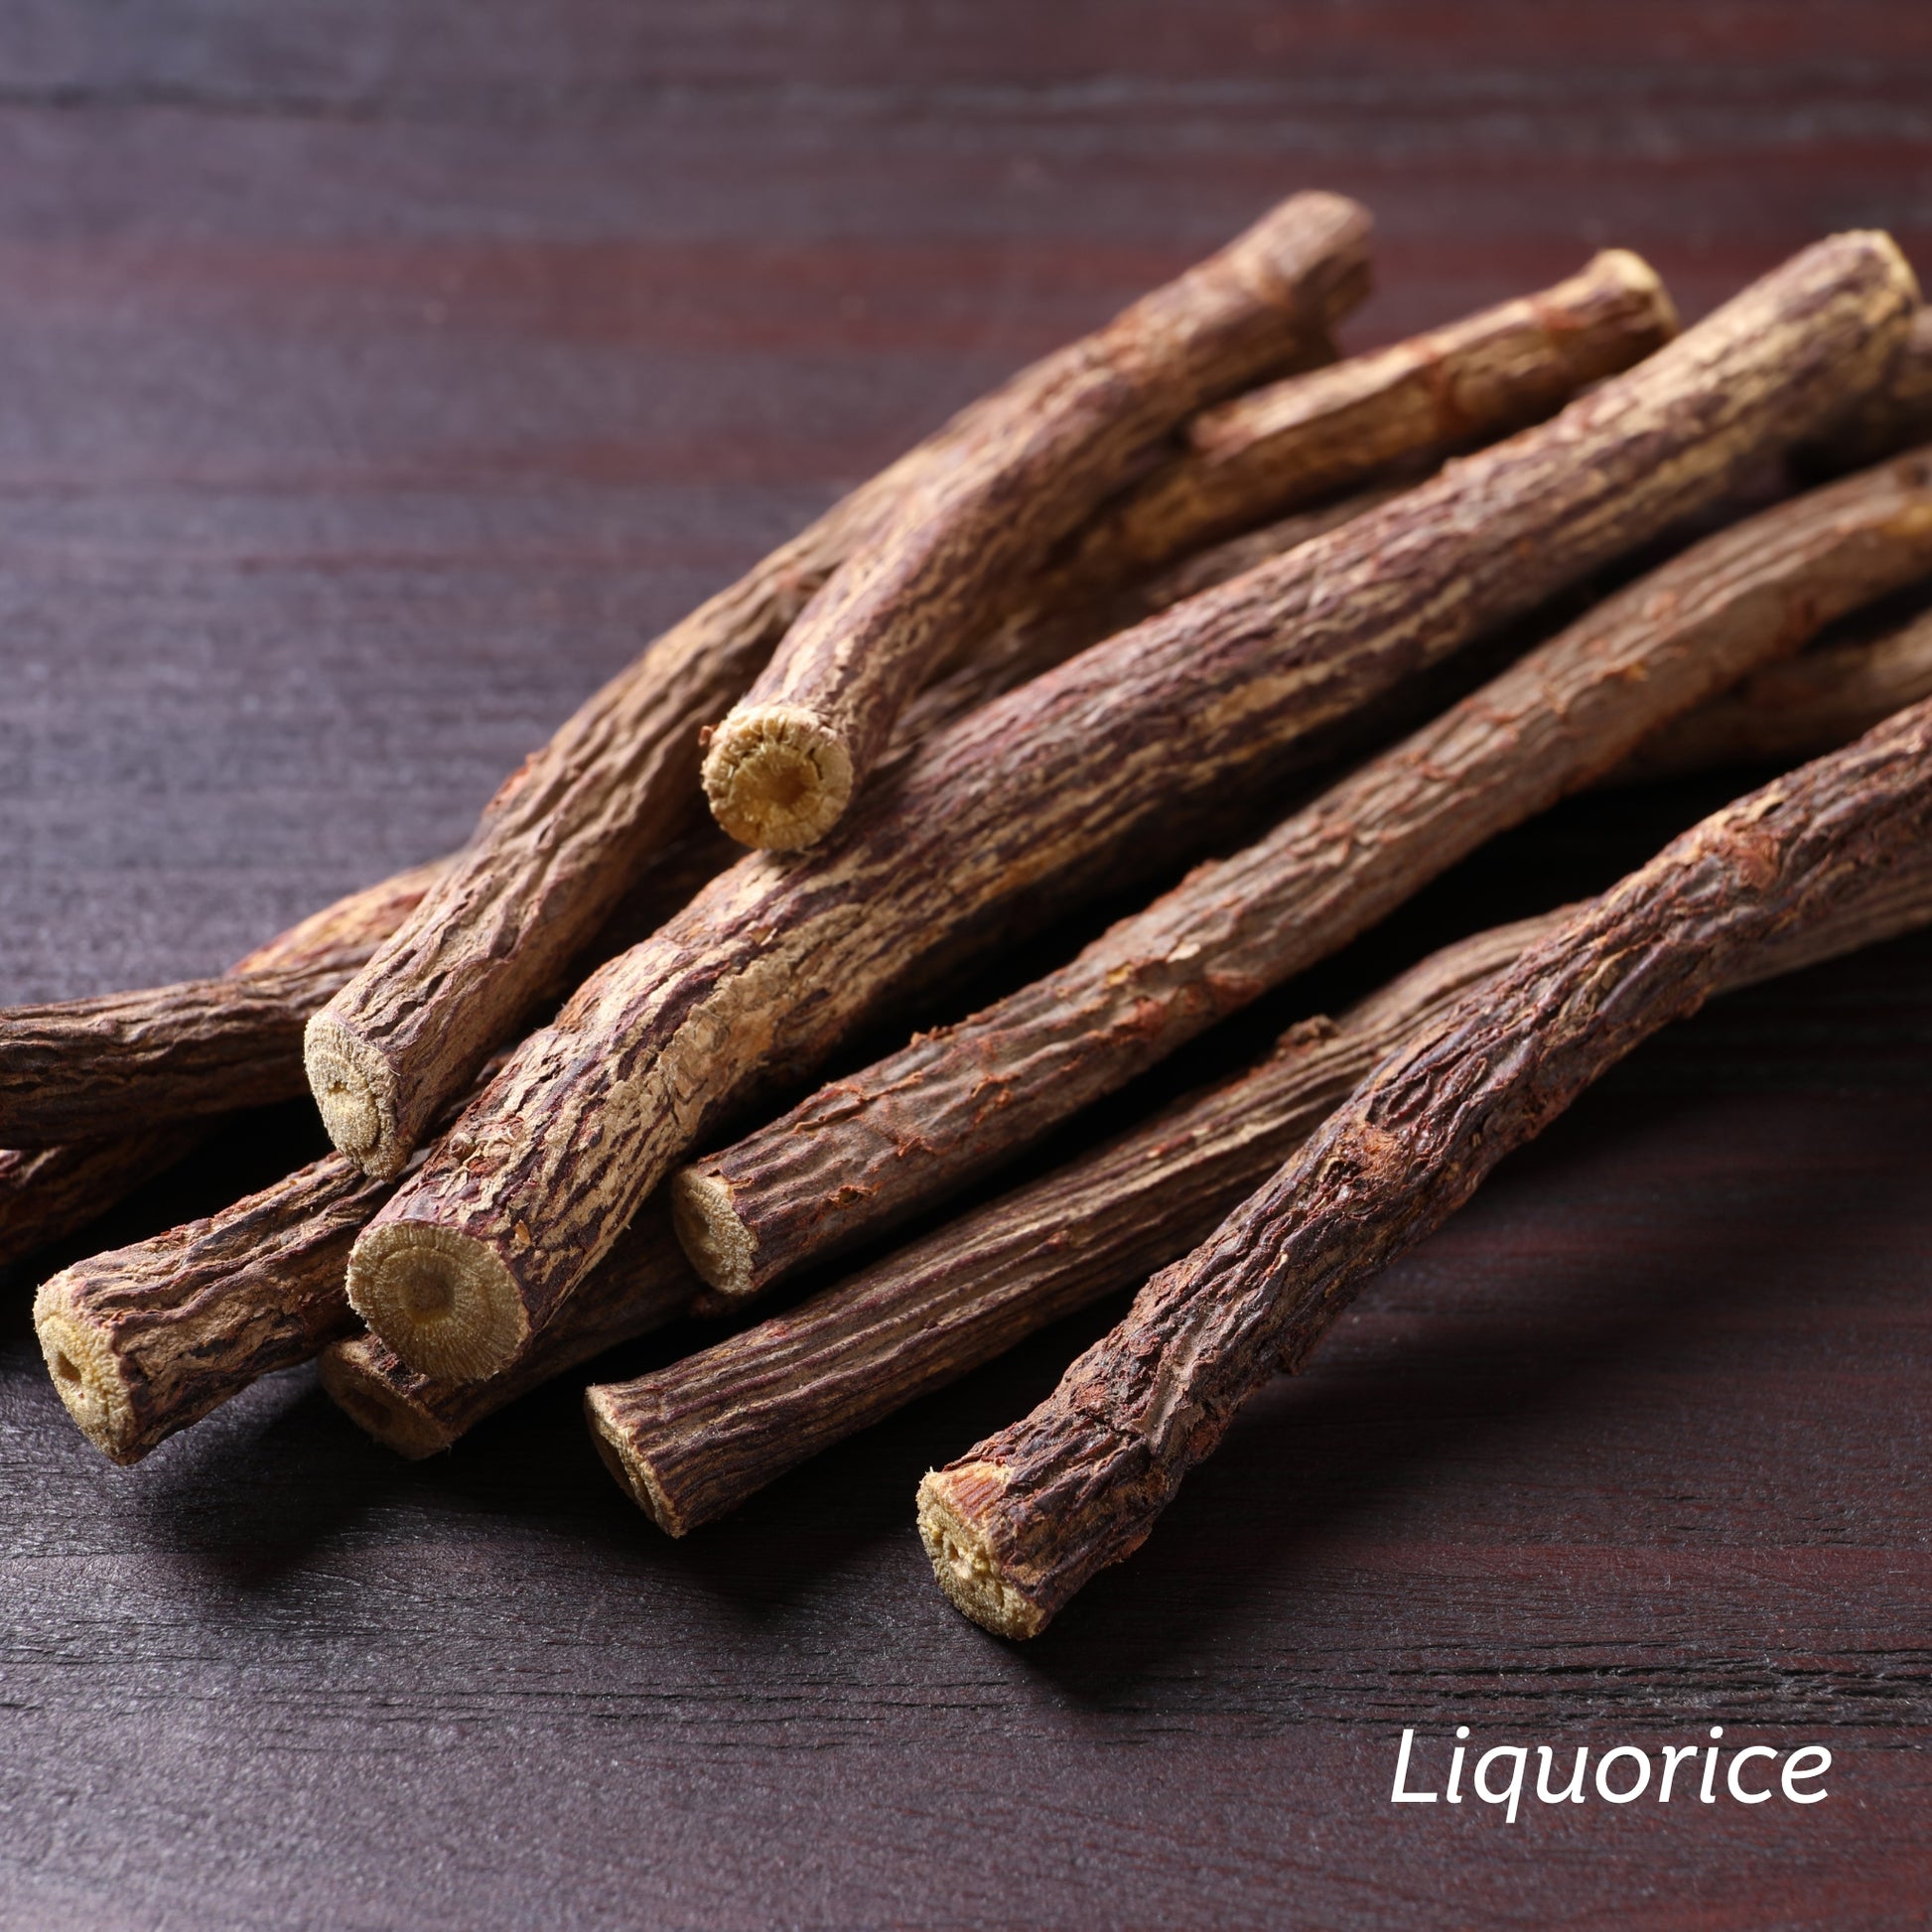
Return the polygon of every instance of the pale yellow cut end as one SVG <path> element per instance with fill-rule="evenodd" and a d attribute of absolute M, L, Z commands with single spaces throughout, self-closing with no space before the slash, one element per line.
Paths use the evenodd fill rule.
<path fill-rule="evenodd" d="M 373 1332 L 409 1366 L 426 1375 L 456 1382 L 481 1380 L 503 1369 L 518 1356 L 530 1335 L 530 1322 L 514 1278 L 489 1246 L 446 1227 L 422 1222 L 398 1221 L 372 1224 L 358 1239 L 348 1260 L 347 1291 L 350 1305 Z"/>
<path fill-rule="evenodd" d="M 726 1297 L 742 1297 L 753 1293 L 757 1285 L 752 1275 L 757 1243 L 734 1209 L 729 1183 L 695 1169 L 687 1169 L 674 1175 L 670 1184 L 673 1229 L 696 1273 L 710 1287 Z"/>
<path fill-rule="evenodd" d="M 715 819 L 729 835 L 752 847 L 788 852 L 813 845 L 839 820 L 851 798 L 855 777 L 849 753 L 839 734 L 815 713 L 798 706 L 775 704 L 745 707 L 732 713 L 714 734 L 703 769 L 704 788 Z"/>
<path fill-rule="evenodd" d="M 112 1461 L 125 1465 L 140 1458 L 135 1422 L 120 1364 L 104 1337 L 90 1324 L 79 1318 L 65 1305 L 66 1274 L 44 1283 L 36 1299 L 34 1322 L 54 1387 L 81 1433 Z"/>
<path fill-rule="evenodd" d="M 585 1391 L 586 1420 L 599 1453 L 618 1484 L 658 1528 L 674 1538 L 684 1536 L 689 1526 L 658 1484 L 647 1460 L 635 1449 L 613 1407 L 614 1388 L 595 1384 Z"/>
<path fill-rule="evenodd" d="M 1911 308 L 1916 311 L 1921 299 L 1919 283 L 1909 260 L 1888 230 L 1873 229 L 1853 231 L 1873 244 L 1885 261 L 1888 277 L 1908 296 Z"/>
<path fill-rule="evenodd" d="M 918 1488 L 917 1526 L 940 1587 L 962 1614 L 994 1634 L 1021 1641 L 1036 1635 L 1046 1626 L 1046 1615 L 1008 1582 L 959 1498 L 962 1488 L 1004 1490 L 1006 1472 L 990 1462 L 973 1462 L 943 1471 L 928 1471 Z"/>
<path fill-rule="evenodd" d="M 328 1397 L 358 1427 L 384 1447 L 409 1459 L 422 1459 L 450 1449 L 456 1438 L 439 1422 L 395 1388 L 370 1362 L 367 1342 L 360 1338 L 326 1348 L 318 1361 L 320 1381 Z"/>
<path fill-rule="evenodd" d="M 311 1017 L 305 1031 L 305 1069 L 311 1089 L 333 1145 L 376 1178 L 393 1177 L 405 1165 L 409 1152 L 396 1139 L 396 1099 L 393 1072 L 383 1057 L 325 1010 Z"/>
<path fill-rule="evenodd" d="M 1658 273 L 1643 257 L 1628 249 L 1610 248 L 1599 252 L 1587 267 L 1585 276 L 1599 274 L 1612 279 L 1642 297 L 1655 316 L 1660 330 L 1666 340 L 1674 338 L 1680 331 L 1680 319 L 1673 299 Z"/>

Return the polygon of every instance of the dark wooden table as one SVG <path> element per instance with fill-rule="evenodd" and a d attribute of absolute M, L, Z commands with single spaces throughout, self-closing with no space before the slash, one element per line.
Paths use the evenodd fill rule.
<path fill-rule="evenodd" d="M 1727 1003 L 1641 1053 L 1363 1301 L 1310 1375 L 1260 1400 L 1141 1553 L 1025 1650 L 985 1638 L 939 1600 L 909 1524 L 916 1475 L 1035 1400 L 1096 1322 L 1076 1323 L 777 1485 L 738 1519 L 673 1546 L 617 1494 L 559 1389 L 422 1467 L 387 1459 L 292 1372 L 126 1472 L 105 1467 L 65 1421 L 25 1329 L 34 1267 L 16 1271 L 0 1389 L 0 1921 L 11 1927 L 1906 1925 L 1931 1910 L 1932 1575 L 1924 1499 L 1932 1377 L 1932 942 L 1910 941 Z M 456 842 L 501 773 L 643 638 L 962 399 L 1213 244 L 1297 184 L 1350 191 L 1376 209 L 1381 287 L 1353 337 L 1366 344 L 1556 277 L 1612 238 L 1649 252 L 1692 314 L 1821 231 L 1881 223 L 1932 267 L 1932 10 L 1905 0 L 1311 5 L 535 0 L 161 1 L 137 10 L 16 0 L 0 8 L 1 999 L 65 996 L 210 970 L 326 897 Z M 1395 1740 L 1414 1725 L 1439 1763 L 1458 1723 L 1479 1746 L 1756 1741 L 1834 1751 L 1825 1804 L 1392 1807 Z M 1466 867 L 1381 942 L 1385 956 L 1609 878 L 1725 792 L 1725 784 L 1587 801 Z M 293 1157 L 308 1131 L 296 1113 L 257 1126 L 111 1218 L 96 1241 L 166 1226 Z"/>

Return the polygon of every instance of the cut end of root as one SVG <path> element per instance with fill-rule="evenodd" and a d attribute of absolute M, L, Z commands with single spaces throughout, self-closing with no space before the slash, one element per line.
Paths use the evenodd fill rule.
<path fill-rule="evenodd" d="M 755 1275 L 756 1240 L 733 1207 L 730 1183 L 696 1169 L 687 1169 L 674 1175 L 670 1185 L 673 1227 L 678 1240 L 699 1277 L 715 1292 L 734 1299 L 749 1296 L 760 1285 Z"/>
<path fill-rule="evenodd" d="M 1887 276 L 1907 297 L 1911 308 L 1916 311 L 1920 303 L 1921 293 L 1916 275 L 1908 258 L 1888 231 L 1879 229 L 1858 231 L 1863 238 L 1873 245 L 1885 265 Z"/>
<path fill-rule="evenodd" d="M 376 1178 L 388 1178 L 401 1172 L 410 1151 L 399 1144 L 393 1071 L 378 1053 L 325 1010 L 311 1017 L 305 1032 L 305 1066 L 309 1084 L 333 1145 Z"/>
<path fill-rule="evenodd" d="M 616 1386 L 593 1386 L 585 1391 L 585 1413 L 591 1436 L 603 1460 L 617 1483 L 656 1526 L 672 1537 L 681 1537 L 691 1527 L 658 1484 L 646 1459 L 635 1449 L 615 1405 Z"/>
<path fill-rule="evenodd" d="M 35 1306 L 34 1322 L 53 1384 L 74 1422 L 88 1440 L 114 1462 L 125 1465 L 138 1460 L 144 1451 L 139 1442 L 133 1412 L 119 1362 L 99 1331 L 65 1306 L 64 1276 L 56 1276 L 42 1287 Z"/>
<path fill-rule="evenodd" d="M 744 707 L 729 716 L 713 736 L 703 770 L 704 788 L 715 819 L 730 836 L 751 847 L 781 851 L 798 850 L 812 845 L 836 824 L 850 800 L 855 782 L 851 757 L 840 735 L 815 713 L 798 706 L 778 704 Z"/>
<path fill-rule="evenodd" d="M 320 1379 L 327 1395 L 353 1423 L 382 1446 L 409 1459 L 423 1459 L 451 1449 L 456 1437 L 429 1413 L 395 1388 L 372 1362 L 367 1340 L 337 1343 L 323 1352 L 318 1364 Z"/>
<path fill-rule="evenodd" d="M 501 1371 L 517 1358 L 530 1336 L 530 1322 L 514 1277 L 490 1247 L 447 1227 L 422 1222 L 398 1221 L 373 1223 L 356 1242 L 347 1269 L 349 1304 L 374 1333 L 410 1367 L 427 1376 L 458 1382 L 480 1380 Z"/>
<path fill-rule="evenodd" d="M 1045 1613 L 1008 1581 L 966 1504 L 967 1493 L 996 1494 L 1005 1487 L 1005 1472 L 992 1463 L 972 1462 L 925 1474 L 917 1494 L 917 1526 L 940 1587 L 959 1610 L 975 1623 L 999 1636 L 1022 1641 L 1039 1634 L 1049 1619 Z"/>
<path fill-rule="evenodd" d="M 1679 333 L 1681 324 L 1674 302 L 1658 272 L 1641 256 L 1627 249 L 1613 248 L 1598 252 L 1585 273 L 1594 271 L 1614 280 L 1647 306 L 1652 315 L 1660 341 L 1669 341 Z"/>

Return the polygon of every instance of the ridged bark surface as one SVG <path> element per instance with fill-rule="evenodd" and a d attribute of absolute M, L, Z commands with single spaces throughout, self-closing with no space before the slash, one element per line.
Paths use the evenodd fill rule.
<path fill-rule="evenodd" d="M 796 859 L 760 853 L 738 863 L 652 939 L 593 974 L 551 1027 L 536 1032 L 365 1232 L 350 1263 L 350 1298 L 373 1329 L 423 1372 L 475 1378 L 509 1367 L 603 1254 L 676 1157 L 760 1079 L 809 1070 L 905 977 L 998 912 L 1039 903 L 1107 855 L 1127 855 L 1170 815 L 1283 768 L 1297 743 L 1722 493 L 1741 467 L 1787 447 L 1877 379 L 1907 324 L 1916 291 L 1901 256 L 1885 236 L 1846 234 L 1807 250 L 1653 356 L 1532 429 L 1273 562 L 1091 648 L 947 730 L 863 800 L 827 848 Z"/>
<path fill-rule="evenodd" d="M 1762 671 L 1652 735 L 1613 776 L 1618 781 L 1642 782 L 1725 765 L 1811 758 L 1843 745 L 1904 707 L 1932 695 L 1932 612 L 1883 636 L 1816 650 Z"/>
<path fill-rule="evenodd" d="M 1654 271 L 1629 251 L 1609 249 L 1555 287 L 1492 307 L 1448 327 L 1282 381 L 1199 413 L 1185 428 L 1184 448 L 1083 532 L 1060 569 L 1070 584 L 1152 572 L 1205 542 L 1233 534 L 1257 520 L 1362 484 L 1389 463 L 1487 442 L 1544 418 L 1589 383 L 1628 368 L 1676 334 L 1675 310 Z"/>
<path fill-rule="evenodd" d="M 1932 826 L 1932 702 L 1909 709 L 1850 747 L 1750 794 L 1692 829 L 1381 1062 L 1297 1155 L 1184 1259 L 1151 1278 L 1121 1324 L 1077 1358 L 1045 1403 L 921 1483 L 918 1522 L 941 1587 L 966 1614 L 1002 1635 L 1033 1636 L 1095 1572 L 1137 1549 L 1188 1470 L 1213 1450 L 1239 1407 L 1280 1370 L 1299 1368 L 1364 1282 L 1442 1224 L 1506 1155 L 1538 1134 L 1591 1082 L 1662 1026 L 1688 1015 L 1777 945 L 1798 945 L 1885 879 L 1919 867 Z"/>
<path fill-rule="evenodd" d="M 271 1370 L 308 1360 L 352 1323 L 342 1285 L 349 1244 L 388 1189 L 341 1156 L 330 1156 L 213 1216 L 77 1264 L 45 1282 L 35 1301 L 35 1323 L 55 1387 L 82 1432 L 115 1462 L 129 1464 Z"/>
<path fill-rule="evenodd" d="M 1330 327 L 1366 293 L 1368 213 L 1339 196 L 1293 196 L 1218 253 L 1039 366 L 1035 381 L 952 445 L 815 598 L 712 739 L 702 774 L 713 814 L 731 835 L 755 846 L 791 851 L 814 843 L 836 822 L 883 755 L 897 717 L 916 690 L 1011 610 L 1017 591 L 1107 497 L 1151 464 L 1185 417 L 1265 375 L 1326 359 Z"/>
<path fill-rule="evenodd" d="M 1042 1325 L 1140 1281 L 1184 1253 L 1273 1171 L 1386 1053 L 1560 924 L 1568 908 L 1447 946 L 1333 1023 L 1318 1018 L 1294 1027 L 1255 1070 L 1176 1104 L 1097 1150 L 963 1216 L 781 1314 L 646 1376 L 586 1391 L 589 1424 L 618 1479 L 659 1526 L 674 1536 L 727 1513 L 784 1471 L 1000 1354 Z M 1792 970 L 1932 921 L 1932 863 L 1890 877 L 1794 945 L 1752 956 L 1731 985 Z"/>
<path fill-rule="evenodd" d="M 1549 920 L 1489 932 L 1442 951 L 1337 1023 L 1311 1020 L 1285 1035 L 1274 1055 L 1250 1073 L 1180 1102 L 1085 1157 L 975 1210 L 789 1311 L 656 1372 L 587 1391 L 589 1424 L 619 1478 L 659 1527 L 676 1536 L 726 1513 L 788 1468 L 1011 1348 L 1021 1337 L 1113 1291 L 1130 1287 L 1191 1246 L 1280 1164 L 1385 1051 L 1469 985 L 1509 962 Z M 555 1324 L 567 1327 L 596 1275 Z"/>
<path fill-rule="evenodd" d="M 933 1204 L 1156 1062 L 1217 1020 L 1352 939 L 1479 845 L 1622 763 L 1655 730 L 1767 662 L 1790 654 L 1829 620 L 1932 571 L 1932 456 L 1909 457 L 1774 507 L 1702 541 L 1613 597 L 1394 748 L 1374 758 L 1245 851 L 1198 870 L 1145 911 L 1120 922 L 1069 963 L 955 1026 L 920 1035 L 905 1048 L 827 1086 L 769 1125 L 686 1170 L 674 1180 L 679 1232 L 703 1276 L 724 1294 L 747 1294 Z"/>
<path fill-rule="evenodd" d="M 975 404 L 667 632 L 592 698 L 498 789 L 464 852 L 412 917 L 311 1024 L 307 1038 L 309 1080 L 333 1140 L 375 1173 L 397 1173 L 440 1105 L 464 1091 L 490 1051 L 519 1029 L 569 960 L 584 948 L 650 854 L 702 818 L 700 738 L 750 686 L 777 643 L 834 571 L 930 469 L 943 466 L 989 413 L 1024 408 L 1054 366 L 1049 357 Z"/>

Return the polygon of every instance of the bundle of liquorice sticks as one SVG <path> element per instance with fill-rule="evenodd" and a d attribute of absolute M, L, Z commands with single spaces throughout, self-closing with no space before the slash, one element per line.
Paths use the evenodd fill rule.
<path fill-rule="evenodd" d="M 463 852 L 330 906 L 212 980 L 0 1014 L 0 1257 L 64 1236 L 197 1145 L 219 1116 L 312 1089 L 337 1152 L 212 1217 L 67 1268 L 40 1289 L 35 1317 L 56 1388 L 106 1455 L 130 1463 L 266 1373 L 312 1358 L 344 1411 L 405 1455 L 441 1450 L 505 1402 L 671 1318 L 691 1315 L 689 1352 L 653 1374 L 588 1389 L 589 1427 L 626 1491 L 671 1535 L 722 1515 L 782 1471 L 1094 1299 L 1139 1287 L 1130 1311 L 1034 1413 L 924 1480 L 917 1517 L 940 1584 L 966 1614 L 1007 1635 L 1035 1634 L 1096 1569 L 1129 1554 L 1249 1393 L 1304 1360 L 1364 1279 L 1440 1223 L 1491 1169 L 1640 1039 L 1717 992 L 1932 921 L 1932 621 L 1807 647 L 1835 621 L 1932 572 L 1932 329 L 1905 260 L 1878 232 L 1821 240 L 1683 334 L 1657 276 L 1628 252 L 1601 253 L 1571 280 L 1384 349 L 1336 360 L 1330 331 L 1369 287 L 1368 215 L 1340 197 L 1300 194 L 1212 258 L 963 412 L 647 648 L 503 784 Z M 1216 1023 L 1341 947 L 1486 841 L 1586 785 L 1747 759 L 1796 767 L 1697 826 L 1604 896 L 1449 946 L 1340 1018 L 1301 1023 L 1256 1066 L 991 1199 L 985 1179 Z M 772 1114 L 866 1029 L 912 1022 L 992 951 L 1211 850 L 1218 855 L 1035 981 Z M 1430 670 L 1623 564 L 1621 585 L 1417 726 Z M 703 1319 L 861 1248 L 872 1257 L 838 1284 L 706 1347 Z M 891 1232 L 972 1187 L 980 1204 L 896 1248 Z"/>

